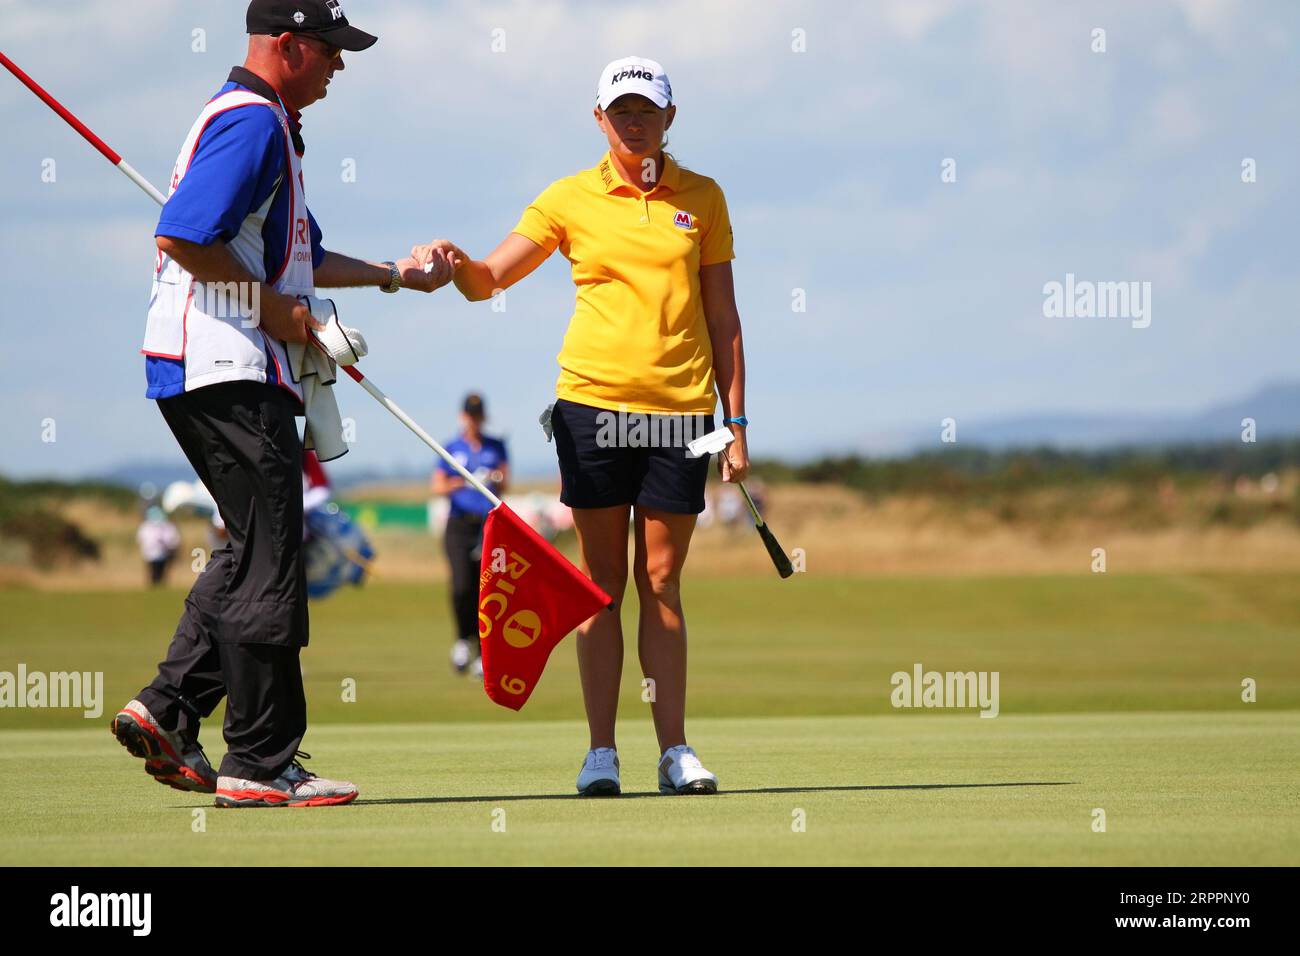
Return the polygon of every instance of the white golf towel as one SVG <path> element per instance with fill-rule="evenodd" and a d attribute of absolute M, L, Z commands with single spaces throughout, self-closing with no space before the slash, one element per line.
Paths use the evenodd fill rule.
<path fill-rule="evenodd" d="M 332 387 L 337 380 L 336 364 L 351 365 L 368 353 L 365 340 L 359 331 L 341 326 L 333 300 L 311 296 L 300 296 L 317 320 L 325 324 L 325 328 L 313 335 L 314 341 L 306 344 L 288 342 L 287 350 L 294 377 L 302 389 L 305 415 L 304 448 L 315 450 L 322 463 L 340 457 L 350 449 L 343 437 L 343 425 Z"/>

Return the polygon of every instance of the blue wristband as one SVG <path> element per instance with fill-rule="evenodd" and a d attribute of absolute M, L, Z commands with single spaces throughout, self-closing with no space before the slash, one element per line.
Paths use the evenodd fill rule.
<path fill-rule="evenodd" d="M 743 427 L 747 427 L 749 423 L 747 418 L 743 416 L 738 417 L 724 419 L 724 425 L 737 424 Z"/>

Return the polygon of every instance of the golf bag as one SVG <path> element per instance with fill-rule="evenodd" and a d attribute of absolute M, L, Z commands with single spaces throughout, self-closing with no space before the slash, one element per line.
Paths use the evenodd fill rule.
<path fill-rule="evenodd" d="M 309 510 L 304 517 L 307 537 L 303 547 L 309 598 L 316 599 L 326 597 L 344 585 L 360 585 L 364 579 L 369 563 L 375 556 L 374 550 L 361 528 L 335 505 Z"/>

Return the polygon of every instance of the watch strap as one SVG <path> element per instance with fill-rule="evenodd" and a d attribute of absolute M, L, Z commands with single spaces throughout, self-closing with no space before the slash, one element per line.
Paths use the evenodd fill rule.
<path fill-rule="evenodd" d="M 389 267 L 390 275 L 389 285 L 381 286 L 381 290 L 386 293 L 396 293 L 402 286 L 401 274 L 397 267 L 395 262 L 390 260 L 385 260 L 383 264 Z"/>

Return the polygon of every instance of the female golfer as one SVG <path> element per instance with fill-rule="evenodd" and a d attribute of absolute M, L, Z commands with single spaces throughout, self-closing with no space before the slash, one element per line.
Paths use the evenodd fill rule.
<path fill-rule="evenodd" d="M 714 793 L 718 782 L 686 744 L 686 627 L 680 595 L 681 577 L 697 515 L 703 510 L 708 458 L 687 458 L 681 436 L 696 437 L 714 429 L 715 389 L 735 441 L 719 460 L 723 481 L 743 481 L 748 470 L 741 326 L 733 290 L 731 228 L 723 192 L 713 180 L 681 167 L 662 147 L 675 115 L 669 78 L 655 61 L 630 56 L 607 65 L 600 78 L 594 117 L 610 148 L 596 166 L 552 183 L 527 209 L 516 228 L 485 260 L 474 261 L 445 239 L 412 250 L 422 264 L 439 255 L 452 262 L 456 286 L 468 300 L 485 300 L 529 275 L 558 248 L 570 262 L 577 292 L 575 309 L 558 360 L 561 370 L 551 419 L 562 478 L 561 500 L 572 509 L 586 574 L 619 602 L 627 581 L 629 522 L 634 532 L 633 576 L 639 596 L 638 650 L 661 754 L 657 777 L 661 793 Z M 620 794 L 615 725 L 624 649 L 618 614 L 596 614 L 578 629 L 577 650 L 591 745 L 576 783 L 581 795 Z"/>

